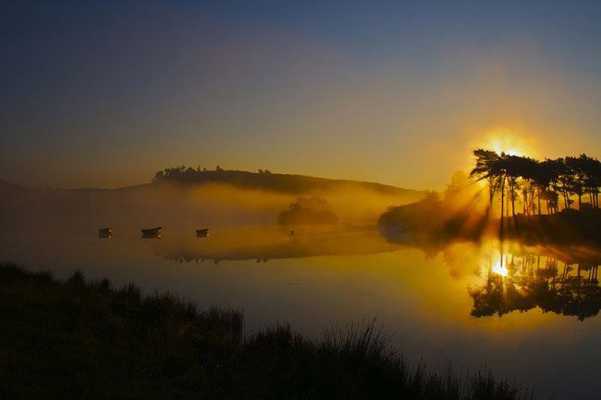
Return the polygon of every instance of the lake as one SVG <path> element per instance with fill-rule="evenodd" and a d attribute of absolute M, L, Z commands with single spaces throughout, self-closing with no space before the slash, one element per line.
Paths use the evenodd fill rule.
<path fill-rule="evenodd" d="M 387 242 L 375 229 L 315 230 L 296 230 L 292 236 L 288 231 L 270 227 L 238 227 L 211 231 L 208 238 L 195 238 L 194 232 L 164 231 L 160 239 L 141 239 L 136 231 L 117 233 L 110 239 L 100 240 L 93 231 L 89 235 L 65 236 L 20 232 L 15 236 L 0 236 L 0 259 L 13 261 L 35 269 L 50 270 L 61 279 L 80 269 L 88 279 L 109 278 L 116 287 L 133 281 L 147 292 L 168 291 L 197 303 L 203 308 L 211 306 L 230 307 L 244 311 L 248 333 L 279 322 L 288 322 L 299 332 L 318 338 L 325 331 L 375 320 L 396 347 L 412 362 L 422 361 L 440 370 L 451 368 L 462 373 L 488 367 L 497 375 L 534 388 L 538 397 L 595 399 L 601 391 L 601 319 L 598 314 L 601 296 L 597 272 L 600 257 L 590 249 L 578 247 L 563 249 L 526 246 L 515 243 L 458 243 L 418 248 Z"/>

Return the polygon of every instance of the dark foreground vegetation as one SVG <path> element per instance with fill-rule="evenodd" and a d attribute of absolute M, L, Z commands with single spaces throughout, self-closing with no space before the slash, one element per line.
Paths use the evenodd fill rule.
<path fill-rule="evenodd" d="M 0 305 L 3 332 L 0 336 L 0 398 L 14 399 L 29 398 L 185 399 L 189 398 L 236 399 L 344 399 L 391 398 L 416 399 L 520 399 L 520 391 L 486 373 L 460 379 L 449 373 L 440 375 L 407 366 L 400 356 L 388 350 L 381 337 L 372 325 L 329 336 L 318 342 L 304 338 L 283 325 L 248 337 L 244 336 L 243 317 L 239 312 L 218 310 L 198 311 L 195 306 L 168 295 L 141 296 L 139 289 L 132 285 L 114 290 L 107 280 L 86 283 L 78 272 L 65 282 L 59 282 L 47 273 L 31 273 L 13 265 L 2 265 L 0 269 Z"/>

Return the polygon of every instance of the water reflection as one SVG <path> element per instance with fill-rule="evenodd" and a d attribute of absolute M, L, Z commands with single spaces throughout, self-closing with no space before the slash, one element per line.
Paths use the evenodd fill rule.
<path fill-rule="evenodd" d="M 552 312 L 560 315 L 575 316 L 581 321 L 598 314 L 601 307 L 601 290 L 598 279 L 598 272 L 601 260 L 595 252 L 589 249 L 566 251 L 558 248 L 530 249 L 521 248 L 505 251 L 502 244 L 502 249 L 496 257 L 488 256 L 488 263 L 483 266 L 484 284 L 468 289 L 473 301 L 472 316 L 483 317 L 494 315 L 502 316 L 515 311 L 527 311 L 537 307 L 544 312 Z"/>
<path fill-rule="evenodd" d="M 592 294 L 601 259 L 598 251 L 584 247 L 525 246 L 518 243 L 505 243 L 501 253 L 499 241 L 457 242 L 434 249 L 387 242 L 375 229 L 311 230 L 296 229 L 293 236 L 288 230 L 271 227 L 238 227 L 234 229 L 211 226 L 209 237 L 197 239 L 193 226 L 186 229 L 166 228 L 160 240 L 142 240 L 138 226 L 128 230 L 115 229 L 112 240 L 99 240 L 95 226 L 85 235 L 61 235 L 32 232 L 0 235 L 0 259 L 14 261 L 33 268 L 50 269 L 61 280 L 79 269 L 89 279 L 108 278 L 118 287 L 134 281 L 149 293 L 169 291 L 205 307 L 213 305 L 244 310 L 250 333 L 278 321 L 286 321 L 305 334 L 318 338 L 325 329 L 375 317 L 408 356 L 443 368 L 450 359 L 458 368 L 479 369 L 484 361 L 500 375 L 516 379 L 538 371 L 529 383 L 555 397 L 594 398 L 601 388 L 601 382 L 590 380 L 601 360 L 598 337 L 601 321 L 598 312 L 599 298 Z M 489 310 L 502 318 L 478 318 L 469 314 L 475 310 Z M 562 368 L 579 372 L 558 380 L 557 358 L 562 360 Z M 565 314 L 586 317 L 585 324 Z"/>
<path fill-rule="evenodd" d="M 168 260 L 184 263 L 194 262 L 199 263 L 208 261 L 217 264 L 222 261 L 242 261 L 247 260 L 265 263 L 269 260 L 277 259 L 300 258 L 331 255 L 348 255 L 371 254 L 393 251 L 399 247 L 382 240 L 376 230 L 316 230 L 296 231 L 291 235 L 291 231 L 280 229 L 238 228 L 234 230 L 221 230 L 216 232 L 200 241 L 190 235 L 175 234 L 164 237 L 161 241 L 154 244 L 153 250 L 156 255 Z"/>
<path fill-rule="evenodd" d="M 598 270 L 601 263 L 601 254 L 588 248 L 529 247 L 516 243 L 498 243 L 491 241 L 479 244 L 452 244 L 440 251 L 452 277 L 456 278 L 465 273 L 479 279 L 467 289 L 474 304 L 470 312 L 473 317 L 502 316 L 515 311 L 527 311 L 538 307 L 544 312 L 552 312 L 560 315 L 575 316 L 582 320 L 598 314 L 601 307 L 601 290 L 598 279 Z M 273 260 L 333 255 L 340 256 L 381 253 L 398 250 L 399 246 L 382 241 L 375 231 L 297 232 L 293 237 L 286 230 L 272 229 L 246 229 L 222 231 L 200 241 L 191 235 L 170 235 L 152 245 L 154 254 L 166 260 L 182 263 L 209 263 L 217 265 L 224 261 L 248 261 L 263 263 Z M 455 264 L 468 263 L 466 272 L 461 273 Z M 432 252 L 426 251 L 428 257 L 434 257 Z"/>

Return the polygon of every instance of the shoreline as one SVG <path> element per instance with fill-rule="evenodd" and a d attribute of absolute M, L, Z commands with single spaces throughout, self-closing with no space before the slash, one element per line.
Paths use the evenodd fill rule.
<path fill-rule="evenodd" d="M 393 352 L 373 323 L 326 335 L 320 340 L 310 340 L 293 331 L 289 325 L 278 325 L 251 335 L 244 335 L 244 314 L 234 310 L 212 309 L 201 311 L 197 306 L 168 293 L 143 296 L 139 288 L 132 284 L 115 290 L 107 279 L 88 283 L 79 272 L 62 282 L 43 272 L 33 273 L 13 264 L 2 264 L 0 268 L 0 292 L 4 300 L 1 305 L 6 326 L 2 341 L 0 381 L 7 382 L 0 393 L 8 398 L 47 396 L 102 398 L 185 398 L 196 396 L 212 398 L 339 398 L 396 397 L 422 399 L 515 399 L 528 397 L 526 393 L 482 370 L 464 379 L 450 372 L 440 374 L 423 366 L 412 366 L 405 363 L 401 354 Z"/>

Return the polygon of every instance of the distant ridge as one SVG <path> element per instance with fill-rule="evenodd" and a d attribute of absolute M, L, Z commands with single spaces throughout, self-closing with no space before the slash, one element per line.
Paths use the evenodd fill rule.
<path fill-rule="evenodd" d="M 268 171 L 262 172 L 255 172 L 232 170 L 200 170 L 182 167 L 165 169 L 157 173 L 154 179 L 154 183 L 162 183 L 166 182 L 184 184 L 202 184 L 219 183 L 228 184 L 239 188 L 272 191 L 293 194 L 299 194 L 315 192 L 323 192 L 348 188 L 362 189 L 386 195 L 420 195 L 425 192 L 410 189 L 406 189 L 380 183 L 316 177 L 303 175 L 274 173 Z"/>

